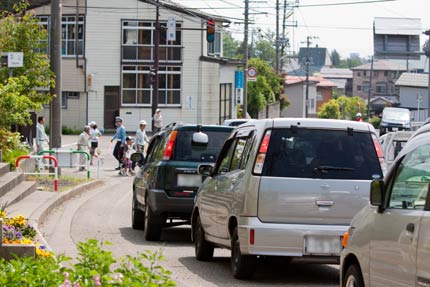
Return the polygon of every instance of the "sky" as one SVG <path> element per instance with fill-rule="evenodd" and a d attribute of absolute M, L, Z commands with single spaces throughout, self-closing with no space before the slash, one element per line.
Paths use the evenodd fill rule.
<path fill-rule="evenodd" d="M 311 46 L 325 47 L 330 51 L 336 49 L 344 59 L 352 53 L 357 53 L 362 57 L 368 57 L 373 54 L 373 22 L 375 17 L 414 18 L 420 18 L 423 31 L 430 29 L 430 0 L 400 0 L 372 3 L 349 4 L 313 7 L 308 5 L 323 4 L 336 4 L 356 2 L 376 1 L 374 0 L 288 0 L 290 4 L 298 4 L 299 7 L 294 9 L 294 13 L 287 21 L 287 25 L 297 24 L 297 28 L 287 27 L 288 36 L 290 43 L 290 51 L 298 51 L 299 46 L 304 48 L 307 36 L 312 37 Z M 172 0 L 186 6 L 193 8 L 202 8 L 201 11 L 212 14 L 220 15 L 231 20 L 231 26 L 226 30 L 231 32 L 234 38 L 243 40 L 243 26 L 244 0 Z M 254 23 L 250 27 L 250 31 L 261 29 L 263 35 L 269 31 L 275 32 L 276 18 L 276 0 L 250 0 L 250 20 Z M 427 36 L 423 35 L 421 39 L 421 47 L 425 42 Z M 284 0 L 279 0 L 282 8 Z M 264 11 L 268 14 L 259 14 Z"/>

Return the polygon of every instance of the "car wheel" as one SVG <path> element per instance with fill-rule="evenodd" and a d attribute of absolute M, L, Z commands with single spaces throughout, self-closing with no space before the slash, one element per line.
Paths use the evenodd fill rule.
<path fill-rule="evenodd" d="M 347 270 L 345 277 L 343 281 L 343 287 L 364 287 L 364 284 L 362 275 L 359 267 L 357 266 L 359 265 L 353 264 L 355 265 L 351 265 Z"/>
<path fill-rule="evenodd" d="M 231 244 L 231 266 L 232 272 L 234 277 L 238 279 L 247 279 L 251 277 L 254 272 L 255 267 L 255 263 L 256 257 L 249 255 L 242 255 L 240 249 L 240 244 L 238 234 L 237 227 L 234 228 Z"/>
<path fill-rule="evenodd" d="M 162 223 L 161 225 L 160 219 L 156 214 L 152 212 L 151 207 L 147 204 L 146 203 L 145 210 L 145 217 L 144 215 L 145 221 L 144 238 L 149 241 L 159 241 L 161 236 L 161 231 Z"/>
<path fill-rule="evenodd" d="M 197 216 L 196 223 L 194 238 L 195 238 L 195 255 L 197 260 L 204 261 L 208 261 L 212 259 L 213 257 L 214 250 L 214 246 L 212 244 L 205 240 L 205 233 L 201 224 L 200 218 L 201 217 Z"/>
<path fill-rule="evenodd" d="M 140 230 L 144 230 L 145 228 L 145 213 L 141 211 L 138 207 L 138 203 L 136 198 L 137 197 L 133 196 L 132 207 L 132 228 L 135 229 Z"/>

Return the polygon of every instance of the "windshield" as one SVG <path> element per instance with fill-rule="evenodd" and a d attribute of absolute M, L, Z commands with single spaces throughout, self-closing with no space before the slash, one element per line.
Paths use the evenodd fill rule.
<path fill-rule="evenodd" d="M 314 178 L 335 179 L 355 179 L 370 180 L 376 178 L 382 178 L 382 173 L 378 159 L 371 136 L 368 132 L 359 132 L 355 131 L 350 135 L 344 130 L 298 129 L 294 130 L 286 129 L 274 129 L 272 132 L 268 149 L 263 169 L 263 175 L 267 176 L 282 177 Z"/>
<path fill-rule="evenodd" d="M 392 120 L 399 121 L 410 121 L 410 118 L 409 111 L 401 110 L 396 110 L 398 109 L 391 110 L 384 110 L 383 113 L 383 120 L 388 121 Z"/>
<path fill-rule="evenodd" d="M 208 135 L 208 144 L 204 145 L 193 143 L 192 140 L 193 134 L 197 131 L 186 130 L 188 131 L 182 131 L 182 130 L 178 132 L 174 151 L 173 160 L 182 161 L 210 162 L 215 162 L 227 137 L 231 134 L 231 130 L 221 131 L 202 131 Z"/>

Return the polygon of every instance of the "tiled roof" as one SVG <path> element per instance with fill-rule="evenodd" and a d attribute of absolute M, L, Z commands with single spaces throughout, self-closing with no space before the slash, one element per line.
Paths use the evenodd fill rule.
<path fill-rule="evenodd" d="M 428 74 L 408 73 L 402 73 L 398 80 L 396 81 L 395 85 L 398 86 L 419 87 L 427 88 L 428 86 Z"/>
<path fill-rule="evenodd" d="M 309 76 L 309 81 L 317 84 L 317 87 L 336 87 L 337 85 L 333 82 L 323 78 L 324 77 L 317 77 L 311 76 L 310 78 Z M 285 83 L 286 85 L 290 85 L 299 83 L 304 82 L 306 81 L 306 77 L 296 76 L 290 76 L 286 75 L 285 78 Z"/>
<path fill-rule="evenodd" d="M 373 66 L 373 70 L 378 71 L 376 70 L 389 71 L 406 71 L 406 63 L 392 62 L 394 61 L 386 60 L 374 60 Z M 353 70 L 371 70 L 371 63 L 367 63 L 368 64 L 361 65 L 350 69 Z"/>
<path fill-rule="evenodd" d="M 352 70 L 344 68 L 335 68 L 323 67 L 320 72 L 321 77 L 330 78 L 348 79 L 352 79 L 353 75 L 353 74 Z"/>

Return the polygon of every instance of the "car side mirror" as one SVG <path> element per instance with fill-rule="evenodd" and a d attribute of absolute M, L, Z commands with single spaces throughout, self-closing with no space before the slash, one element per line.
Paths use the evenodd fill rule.
<path fill-rule="evenodd" d="M 131 154 L 130 158 L 132 162 L 142 163 L 144 159 L 144 157 L 142 153 L 138 152 Z"/>
<path fill-rule="evenodd" d="M 200 164 L 198 167 L 198 172 L 200 175 L 207 176 L 212 176 L 212 175 L 214 168 L 212 165 L 208 164 Z"/>
<path fill-rule="evenodd" d="M 374 206 L 379 206 L 377 207 L 382 208 L 384 196 L 384 184 L 383 180 L 374 180 L 371 182 L 370 197 L 370 204 Z"/>

